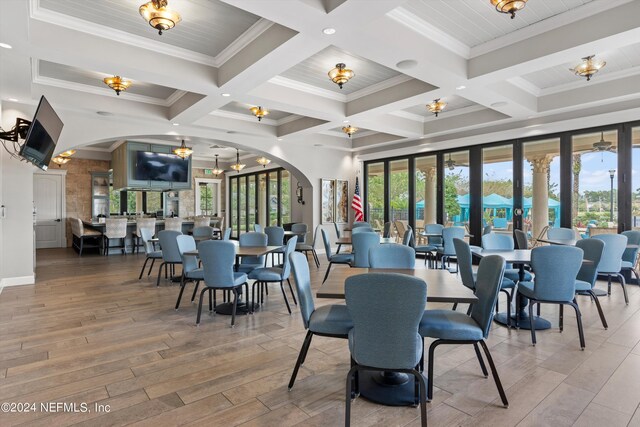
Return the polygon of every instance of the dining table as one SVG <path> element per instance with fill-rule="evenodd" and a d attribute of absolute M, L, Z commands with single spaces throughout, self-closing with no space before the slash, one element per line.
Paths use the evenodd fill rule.
<path fill-rule="evenodd" d="M 351 235 L 349 236 L 344 236 L 339 238 L 334 242 L 338 245 L 351 245 L 352 243 L 352 237 Z M 383 244 L 396 243 L 396 239 L 394 238 L 390 238 L 380 237 L 380 243 Z"/>
<path fill-rule="evenodd" d="M 462 303 L 473 304 L 478 301 L 472 290 L 464 286 L 459 278 L 445 270 L 427 269 L 384 269 L 362 268 L 341 268 L 335 270 L 331 277 L 316 292 L 316 298 L 345 299 L 344 286 L 345 280 L 349 277 L 361 274 L 374 273 L 398 273 L 413 276 L 424 280 L 427 285 L 427 305 L 434 303 Z M 374 402 L 390 406 L 410 406 L 414 404 L 414 397 L 415 389 L 413 377 L 403 373 L 387 371 L 382 372 L 362 371 L 359 374 L 359 383 L 360 395 Z"/>
<path fill-rule="evenodd" d="M 535 240 L 539 241 L 538 242 L 551 244 L 552 245 L 575 246 L 579 239 L 554 239 L 544 238 L 540 238 Z M 640 248 L 640 245 L 636 244 L 627 244 L 625 249 L 636 249 Z"/>

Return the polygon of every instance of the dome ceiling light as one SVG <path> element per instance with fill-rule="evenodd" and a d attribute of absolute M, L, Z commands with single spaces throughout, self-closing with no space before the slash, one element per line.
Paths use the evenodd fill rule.
<path fill-rule="evenodd" d="M 258 121 L 261 121 L 262 118 L 270 113 L 268 109 L 264 109 L 260 106 L 256 106 L 258 107 L 254 107 L 250 108 L 250 110 L 254 116 L 258 117 Z"/>
<path fill-rule="evenodd" d="M 358 128 L 351 125 L 346 126 L 342 127 L 342 131 L 347 134 L 349 138 L 359 130 Z"/>
<path fill-rule="evenodd" d="M 352 78 L 356 75 L 352 70 L 346 68 L 346 65 L 343 63 L 337 63 L 335 68 L 329 71 L 328 75 L 333 82 L 338 85 L 341 90 L 344 84 L 348 82 Z"/>
<path fill-rule="evenodd" d="M 437 98 L 431 103 L 426 105 L 426 107 L 430 112 L 434 113 L 437 118 L 438 114 L 442 112 L 445 108 L 447 104 L 447 103 L 443 101 L 439 98 Z"/>
<path fill-rule="evenodd" d="M 131 81 L 123 79 L 122 77 L 116 75 L 112 77 L 107 77 L 102 80 L 108 86 L 115 91 L 118 96 L 120 95 L 120 92 L 125 91 L 131 86 Z"/>
<path fill-rule="evenodd" d="M 510 14 L 512 19 L 514 19 L 516 12 L 522 10 L 525 6 L 528 0 L 490 0 L 492 5 L 495 6 L 496 10 L 501 13 Z"/>
<path fill-rule="evenodd" d="M 606 61 L 595 59 L 595 55 L 591 55 L 586 57 L 582 58 L 582 63 L 571 69 L 576 75 L 582 77 L 586 77 L 587 81 L 590 81 L 592 76 L 595 74 L 606 65 Z"/>
<path fill-rule="evenodd" d="M 140 6 L 139 11 L 140 15 L 148 22 L 150 26 L 158 30 L 158 34 L 161 35 L 165 31 L 174 28 L 175 25 L 181 21 L 181 16 L 176 12 L 168 8 L 168 0 L 152 0 Z"/>

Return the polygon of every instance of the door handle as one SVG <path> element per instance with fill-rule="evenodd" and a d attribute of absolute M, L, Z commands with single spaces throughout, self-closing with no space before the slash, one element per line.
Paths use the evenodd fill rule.
<path fill-rule="evenodd" d="M 55 219 L 57 220 L 53 220 L 56 222 L 61 222 L 61 219 Z"/>

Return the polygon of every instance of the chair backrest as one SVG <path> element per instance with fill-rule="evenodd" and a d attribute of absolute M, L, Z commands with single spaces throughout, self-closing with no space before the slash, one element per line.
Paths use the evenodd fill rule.
<path fill-rule="evenodd" d="M 456 238 L 453 241 L 457 260 L 457 264 L 459 269 L 463 285 L 471 289 L 475 290 L 475 279 L 473 274 L 472 259 L 472 255 L 470 245 L 462 239 Z"/>
<path fill-rule="evenodd" d="M 152 242 L 148 241 L 153 238 L 153 234 L 155 230 L 152 231 L 151 229 L 147 228 L 141 228 L 140 231 L 140 237 L 142 238 L 144 249 L 146 254 L 148 254 L 154 251 L 154 248 Z"/>
<path fill-rule="evenodd" d="M 636 230 L 630 230 L 620 233 L 627 237 L 627 244 L 632 245 L 640 245 L 640 231 Z M 635 266 L 636 259 L 638 254 L 639 248 L 626 248 L 623 254 L 622 259 L 624 261 L 630 262 Z"/>
<path fill-rule="evenodd" d="M 176 238 L 183 233 L 177 231 L 171 230 L 163 230 L 158 232 L 158 237 L 162 252 L 164 262 L 176 263 L 180 263 L 182 259 L 179 251 Z"/>
<path fill-rule="evenodd" d="M 491 224 L 487 224 L 489 225 L 484 226 L 483 230 L 482 235 L 485 235 L 491 233 L 493 230 L 493 226 Z"/>
<path fill-rule="evenodd" d="M 316 243 L 318 240 L 318 235 L 320 228 L 321 230 L 321 226 L 319 223 L 315 228 L 313 236 L 313 242 L 312 240 L 311 245 L 314 249 L 316 244 Z"/>
<path fill-rule="evenodd" d="M 605 244 L 602 240 L 593 238 L 591 238 L 578 240 L 575 245 L 583 250 L 583 256 L 585 260 L 593 261 L 590 263 L 583 263 L 577 275 L 577 280 L 581 280 L 591 284 L 592 288 L 594 286 L 597 276 L 597 269 L 601 259 L 604 250 Z"/>
<path fill-rule="evenodd" d="M 125 238 L 127 233 L 127 218 L 107 218 L 105 222 L 105 235 L 109 238 Z"/>
<path fill-rule="evenodd" d="M 568 240 L 575 239 L 576 235 L 573 229 L 569 228 L 555 227 L 550 227 L 547 231 L 547 238 L 554 240 Z"/>
<path fill-rule="evenodd" d="M 590 238 L 602 240 L 605 244 L 604 250 L 597 270 L 598 272 L 607 273 L 616 273 L 620 271 L 622 262 L 622 256 L 626 248 L 627 242 L 627 236 L 616 234 L 600 234 Z"/>
<path fill-rule="evenodd" d="M 416 256 L 415 251 L 412 247 L 406 245 L 392 244 L 383 244 L 374 246 L 369 249 L 369 262 L 370 268 L 403 269 L 414 269 Z"/>
<path fill-rule="evenodd" d="M 136 236 L 142 237 L 141 236 L 141 229 L 142 229 L 146 228 L 151 230 L 152 232 L 152 237 L 155 232 L 156 218 L 141 218 L 136 220 Z"/>
<path fill-rule="evenodd" d="M 250 232 L 239 235 L 239 246 L 267 246 L 268 237 L 265 233 L 253 232 Z M 242 256 L 240 264 L 264 264 L 266 256 L 264 255 L 259 257 L 255 256 Z"/>
<path fill-rule="evenodd" d="M 352 267 L 369 268 L 369 252 L 371 248 L 380 245 L 380 238 L 378 234 L 374 232 L 364 232 L 362 233 L 357 233 L 352 235 L 352 251 L 354 259 Z"/>
<path fill-rule="evenodd" d="M 78 218 L 70 218 L 71 225 L 72 229 L 72 234 L 78 237 L 82 236 L 84 232 L 84 227 L 82 221 Z"/>
<path fill-rule="evenodd" d="M 383 237 L 386 238 L 390 238 L 391 236 L 391 223 L 389 222 L 385 222 L 383 228 Z"/>
<path fill-rule="evenodd" d="M 208 216 L 196 216 L 194 219 L 194 228 L 206 226 L 210 226 L 211 222 L 211 218 Z"/>
<path fill-rule="evenodd" d="M 231 234 L 232 230 L 230 227 L 225 229 L 222 239 L 223 240 L 229 241 Z"/>
<path fill-rule="evenodd" d="M 199 227 L 194 227 L 192 231 L 192 234 L 194 238 L 213 238 L 214 229 L 210 226 L 197 226 Z"/>
<path fill-rule="evenodd" d="M 442 233 L 443 249 L 442 253 L 445 255 L 455 255 L 455 249 L 453 243 L 453 238 L 464 239 L 465 231 L 464 227 L 457 227 L 447 227 L 443 228 Z"/>
<path fill-rule="evenodd" d="M 297 236 L 292 236 L 287 242 L 285 251 L 283 259 L 282 272 L 282 279 L 285 280 L 289 278 L 291 270 L 290 258 L 289 257 L 295 250 L 297 242 Z"/>
<path fill-rule="evenodd" d="M 261 224 L 257 223 L 255 223 L 253 227 L 255 232 L 261 233 L 263 232 L 263 228 Z"/>
<path fill-rule="evenodd" d="M 483 336 L 487 338 L 490 330 L 495 308 L 505 269 L 505 262 L 503 258 L 497 255 L 492 255 L 483 258 L 480 262 L 478 270 L 475 291 L 478 301 L 472 305 L 471 316 L 483 331 Z"/>
<path fill-rule="evenodd" d="M 515 229 L 514 232 L 516 243 L 517 249 L 528 249 L 528 240 L 527 235 L 524 231 L 519 229 Z"/>
<path fill-rule="evenodd" d="M 367 227 L 371 228 L 371 225 L 367 222 L 361 221 L 357 221 L 352 224 L 352 230 L 361 227 Z"/>
<path fill-rule="evenodd" d="M 352 234 L 352 236 L 359 233 L 363 233 L 374 232 L 373 228 L 372 227 L 360 226 L 362 227 L 353 228 L 351 232 Z"/>
<path fill-rule="evenodd" d="M 298 303 L 305 329 L 309 329 L 309 321 L 312 314 L 315 310 L 315 306 L 312 293 L 310 281 L 310 274 L 307 259 L 301 252 L 294 252 L 289 255 L 296 291 L 298 298 Z"/>
<path fill-rule="evenodd" d="M 418 333 L 418 326 L 423 315 L 426 303 L 427 285 L 423 280 L 412 276 L 390 273 L 371 273 L 348 277 L 345 282 L 345 298 L 348 310 L 355 326 L 349 333 L 353 359 L 359 364 L 377 368 L 411 369 L 415 367 L 422 352 L 422 340 Z"/>
<path fill-rule="evenodd" d="M 440 224 L 427 224 L 425 227 L 425 232 L 427 233 L 442 234 L 444 226 Z M 439 246 L 443 244 L 443 238 L 439 236 L 429 237 L 428 236 L 427 240 L 430 245 L 434 245 Z"/>
<path fill-rule="evenodd" d="M 334 224 L 335 232 L 336 230 L 336 235 L 338 239 L 341 237 L 341 232 L 339 227 L 337 223 L 336 222 L 332 223 Z"/>
<path fill-rule="evenodd" d="M 306 243 L 306 239 L 308 231 L 308 227 L 307 224 L 303 223 L 296 223 L 291 226 L 291 231 L 300 234 L 297 234 L 298 240 L 297 239 L 298 244 L 302 244 Z"/>
<path fill-rule="evenodd" d="M 221 217 L 213 217 L 210 219 L 214 222 L 214 226 L 219 229 L 221 230 L 224 229 L 224 221 L 225 217 L 223 216 L 219 216 Z"/>
<path fill-rule="evenodd" d="M 412 227 L 408 226 L 404 233 L 403 237 L 402 242 L 403 245 L 412 247 L 416 245 L 414 244 L 413 239 L 413 232 Z"/>
<path fill-rule="evenodd" d="M 321 228 L 321 233 L 326 256 L 328 261 L 330 261 L 332 255 L 330 242 L 326 230 L 323 228 Z"/>
<path fill-rule="evenodd" d="M 512 236 L 506 234 L 496 233 L 490 233 L 482 236 L 482 248 L 488 250 L 514 250 L 514 241 Z"/>
<path fill-rule="evenodd" d="M 195 240 L 193 236 L 185 235 L 177 235 L 176 240 L 177 245 L 182 261 L 182 267 L 184 272 L 187 273 L 197 269 L 198 267 L 197 257 L 188 255 L 184 255 L 185 252 L 192 251 L 196 249 L 196 244 Z"/>
<path fill-rule="evenodd" d="M 208 240 L 200 243 L 198 250 L 200 258 L 202 262 L 204 274 L 204 280 L 207 286 L 214 287 L 231 287 L 234 283 L 234 274 L 235 246 L 231 241 L 217 240 Z"/>
<path fill-rule="evenodd" d="M 381 221 L 382 220 L 376 219 L 374 221 L 376 231 L 380 232 L 383 231 L 384 227 L 384 226 Z"/>
<path fill-rule="evenodd" d="M 264 231 L 268 237 L 268 246 L 282 246 L 284 243 L 284 228 L 275 226 L 264 227 Z"/>
<path fill-rule="evenodd" d="M 573 301 L 575 292 L 575 281 L 582 264 L 583 254 L 583 249 L 572 246 L 550 245 L 552 246 L 543 246 L 532 249 L 531 256 L 531 262 L 532 268 L 536 273 L 534 281 L 534 293 L 538 299 L 550 301 Z"/>
<path fill-rule="evenodd" d="M 182 227 L 183 219 L 178 217 L 174 217 L 176 218 L 166 218 L 164 221 L 164 230 L 166 230 L 177 231 L 182 232 Z"/>
<path fill-rule="evenodd" d="M 403 236 L 405 232 L 406 228 L 403 222 L 399 220 L 395 220 L 394 223 L 398 236 Z"/>

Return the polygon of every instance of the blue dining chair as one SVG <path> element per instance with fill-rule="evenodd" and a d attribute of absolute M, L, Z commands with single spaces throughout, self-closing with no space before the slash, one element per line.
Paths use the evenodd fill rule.
<path fill-rule="evenodd" d="M 350 265 L 354 260 L 353 254 L 339 254 L 337 253 L 333 255 L 331 253 L 331 248 L 329 239 L 327 234 L 325 230 L 321 228 L 321 233 L 328 263 L 329 263 L 322 283 L 326 281 L 329 275 L 331 268 L 333 264 L 341 264 Z"/>
<path fill-rule="evenodd" d="M 252 286 L 252 312 L 255 305 L 256 294 L 254 296 L 256 285 L 258 286 L 258 294 L 262 303 L 264 299 L 263 291 L 266 287 L 268 283 L 279 283 L 288 312 L 291 314 L 291 310 L 283 284 L 286 279 L 292 296 L 294 304 L 298 304 L 289 278 L 291 270 L 289 259 L 289 255 L 294 252 L 297 241 L 297 235 L 290 238 L 285 246 L 285 254 L 282 265 L 277 267 L 263 267 L 252 270 L 248 277 L 255 281 Z"/>
<path fill-rule="evenodd" d="M 292 389 L 300 367 L 304 364 L 311 341 L 314 335 L 337 338 L 347 339 L 349 331 L 354 327 L 346 305 L 336 304 L 331 304 L 316 308 L 314 303 L 310 280 L 310 276 L 307 258 L 299 252 L 294 252 L 289 257 L 300 308 L 303 324 L 307 332 L 287 388 Z"/>
<path fill-rule="evenodd" d="M 392 226 L 391 222 L 385 222 L 383 228 L 383 238 L 390 238 L 391 236 L 391 232 Z"/>
<path fill-rule="evenodd" d="M 215 301 L 215 290 L 220 289 L 220 290 L 231 291 L 234 295 L 232 310 L 231 327 L 234 327 L 238 299 L 243 286 L 245 287 L 246 295 L 248 295 L 248 291 L 247 274 L 239 272 L 234 272 L 235 250 L 235 244 L 229 241 L 219 240 L 208 240 L 200 243 L 198 250 L 201 261 L 203 266 L 205 287 L 201 290 L 199 300 L 196 325 L 200 324 L 203 298 L 205 293 L 209 292 L 209 311 L 212 312 L 215 307 L 215 302 L 212 304 L 212 293 Z"/>
<path fill-rule="evenodd" d="M 163 230 L 158 232 L 159 243 L 162 251 L 162 257 L 163 261 L 159 266 L 156 286 L 159 286 L 159 283 L 163 266 L 164 266 L 165 276 L 167 278 L 167 270 L 170 266 L 172 274 L 174 271 L 175 265 L 182 264 L 182 259 L 178 247 L 176 237 L 183 234 L 179 231 L 167 230 Z"/>
<path fill-rule="evenodd" d="M 275 260 L 276 253 L 279 259 L 280 255 L 285 253 L 284 244 L 284 228 L 275 226 L 264 227 L 264 232 L 268 237 L 268 246 L 281 246 L 282 248 L 271 252 L 272 264 L 274 266 L 276 265 Z"/>
<path fill-rule="evenodd" d="M 410 227 L 412 226 L 407 226 L 407 228 L 404 233 L 402 240 L 403 245 L 412 247 L 416 245 L 415 244 L 413 233 L 413 229 Z"/>
<path fill-rule="evenodd" d="M 196 243 L 193 236 L 185 235 L 180 235 L 176 237 L 177 246 L 182 260 L 182 271 L 179 294 L 175 306 L 175 310 L 178 310 L 183 293 L 187 282 L 191 281 L 195 282 L 194 290 L 192 300 L 194 299 L 198 289 L 200 281 L 204 280 L 204 270 L 198 267 L 198 257 L 191 255 L 184 255 L 187 252 L 196 250 Z"/>
<path fill-rule="evenodd" d="M 299 233 L 295 235 L 299 238 L 298 239 L 297 241 L 299 245 L 302 244 L 306 244 L 307 240 L 308 227 L 307 224 L 303 223 L 296 223 L 291 225 L 291 231 L 294 233 Z"/>
<path fill-rule="evenodd" d="M 515 229 L 514 231 L 514 235 L 516 243 L 516 248 L 519 249 L 525 249 L 523 250 L 529 249 L 528 239 L 527 235 L 524 231 L 519 229 Z"/>
<path fill-rule="evenodd" d="M 240 262 L 236 267 L 236 271 L 243 272 L 248 274 L 255 269 L 265 266 L 266 256 L 262 254 L 262 256 L 242 256 Z M 239 246 L 246 247 L 267 246 L 268 237 L 265 233 L 253 232 L 250 232 L 239 235 Z"/>
<path fill-rule="evenodd" d="M 510 251 L 515 249 L 514 240 L 512 236 L 506 234 L 496 233 L 491 233 L 482 236 L 482 248 L 488 250 L 505 250 Z M 519 269 L 513 268 L 511 264 L 508 262 L 504 276 L 514 282 L 519 282 Z M 532 275 L 526 269 L 524 272 L 524 281 L 532 281 Z"/>
<path fill-rule="evenodd" d="M 446 268 L 445 267 L 445 262 L 449 262 L 451 258 L 455 258 L 455 249 L 453 243 L 453 239 L 456 238 L 463 239 L 465 235 L 465 229 L 462 227 L 447 227 L 442 229 L 442 248 L 439 248 L 436 252 L 440 259 L 442 269 Z"/>
<path fill-rule="evenodd" d="M 312 256 L 317 268 L 319 268 L 320 264 L 317 253 L 315 249 L 315 245 L 317 241 L 319 230 L 321 227 L 320 223 L 315 229 L 312 242 L 310 243 L 307 242 L 303 243 L 298 242 L 295 251 L 304 253 L 308 258 L 309 251 L 312 255 Z"/>
<path fill-rule="evenodd" d="M 147 274 L 148 276 L 150 275 L 156 259 L 162 259 L 162 250 L 155 250 L 152 242 L 149 242 L 152 238 L 154 231 L 148 228 L 140 228 L 140 238 L 142 239 L 145 252 L 146 256 L 145 261 L 140 272 L 139 279 L 141 279 L 147 264 L 150 259 L 152 261 Z"/>
<path fill-rule="evenodd" d="M 262 233 L 263 232 L 263 228 L 261 224 L 257 223 L 255 223 L 253 229 L 254 227 L 254 232 Z"/>
<path fill-rule="evenodd" d="M 597 271 L 598 275 L 606 275 L 608 279 L 608 287 L 607 294 L 611 295 L 611 285 L 613 277 L 617 278 L 622 286 L 625 302 L 628 306 L 629 302 L 626 287 L 626 281 L 621 273 L 622 265 L 622 259 L 628 240 L 625 235 L 613 234 L 599 234 L 591 238 L 602 240 L 605 245 L 604 249 Z"/>
<path fill-rule="evenodd" d="M 442 244 L 442 237 L 427 237 L 427 245 L 415 245 L 414 248 L 417 254 L 424 254 L 424 264 L 426 265 L 428 259 L 431 267 L 432 265 L 434 254 L 439 248 Z M 439 224 L 427 224 L 425 227 L 425 233 L 441 233 L 443 227 Z"/>
<path fill-rule="evenodd" d="M 427 237 L 428 244 L 433 246 L 440 247 L 443 245 L 443 239 L 441 236 L 443 231 L 445 227 L 441 224 L 427 224 L 425 227 L 425 233 L 432 234 L 439 234 L 440 236 Z"/>
<path fill-rule="evenodd" d="M 573 229 L 569 228 L 555 227 L 550 227 L 547 231 L 547 238 L 553 240 L 569 240 L 576 239 L 576 235 Z"/>
<path fill-rule="evenodd" d="M 361 227 L 365 227 L 372 228 L 370 224 L 367 222 L 361 221 L 357 221 L 352 224 L 352 231 L 356 229 Z"/>
<path fill-rule="evenodd" d="M 210 226 L 201 226 L 197 227 L 194 227 L 192 231 L 192 235 L 194 238 L 205 239 L 213 239 L 214 233 L 214 228 Z"/>
<path fill-rule="evenodd" d="M 475 294 L 478 299 L 472 306 L 470 315 L 451 310 L 428 310 L 424 311 L 419 328 L 419 333 L 422 338 L 436 338 L 429 347 L 428 364 L 428 375 L 427 398 L 432 400 L 433 392 L 433 376 L 435 350 L 437 346 L 444 344 L 473 344 L 475 352 L 484 376 L 488 377 L 488 373 L 479 349 L 478 344 L 482 347 L 491 369 L 493 378 L 504 406 L 508 408 L 508 401 L 490 352 L 485 341 L 489 335 L 495 306 L 502 281 L 505 267 L 504 259 L 496 254 L 482 258 L 480 262 L 475 285 Z"/>
<path fill-rule="evenodd" d="M 563 331 L 563 305 L 569 305 L 575 309 L 581 349 L 585 348 L 585 342 L 580 310 L 575 298 L 576 284 L 577 275 L 581 267 L 584 253 L 580 247 L 553 245 L 551 246 L 543 246 L 532 249 L 531 256 L 531 265 L 536 274 L 534 281 L 523 281 L 518 284 L 516 308 L 523 307 L 520 303 L 522 296 L 529 299 L 529 315 L 532 320 L 534 304 L 548 303 L 560 305 L 559 329 Z M 536 341 L 535 328 L 531 327 L 532 343 L 535 347 Z"/>
<path fill-rule="evenodd" d="M 369 268 L 369 253 L 372 248 L 380 245 L 380 238 L 378 234 L 374 232 L 363 232 L 361 233 L 356 233 L 352 235 L 352 248 L 353 260 L 351 264 L 352 267 L 365 268 Z M 359 229 L 365 228 L 363 226 Z"/>
<path fill-rule="evenodd" d="M 364 233 L 375 232 L 372 227 L 363 226 L 359 226 L 361 227 L 353 228 L 351 232 L 352 236 L 360 233 Z"/>
<path fill-rule="evenodd" d="M 394 269 L 415 269 L 415 250 L 409 246 L 397 244 L 382 244 L 370 248 L 369 253 L 369 268 Z"/>
<path fill-rule="evenodd" d="M 349 346 L 353 365 L 346 378 L 346 401 L 345 426 L 350 426 L 351 401 L 355 375 L 355 386 L 357 391 L 357 373 L 362 370 L 403 372 L 415 376 L 415 404 L 420 403 L 422 427 L 427 425 L 426 399 L 426 387 L 424 378 L 417 368 L 422 358 L 423 347 L 421 338 L 418 332 L 418 326 L 423 315 L 427 294 L 427 287 L 424 281 L 415 277 L 401 274 L 385 273 L 371 273 L 348 277 L 345 282 L 345 298 L 348 310 L 353 321 L 353 328 L 349 332 Z"/>
<path fill-rule="evenodd" d="M 621 271 L 628 271 L 634 275 L 638 284 L 640 284 L 640 278 L 635 268 L 636 263 L 639 250 L 639 247 L 633 248 L 626 248 L 622 256 L 622 260 Z M 620 233 L 627 237 L 627 245 L 640 245 L 640 231 L 636 230 L 630 230 Z"/>
<path fill-rule="evenodd" d="M 597 295 L 594 291 L 597 275 L 597 269 L 603 253 L 605 244 L 602 240 L 589 238 L 576 241 L 576 246 L 583 250 L 583 259 L 591 262 L 583 263 L 577 275 L 575 286 L 577 295 L 589 295 L 596 305 L 603 327 L 608 330 L 608 326 Z"/>

